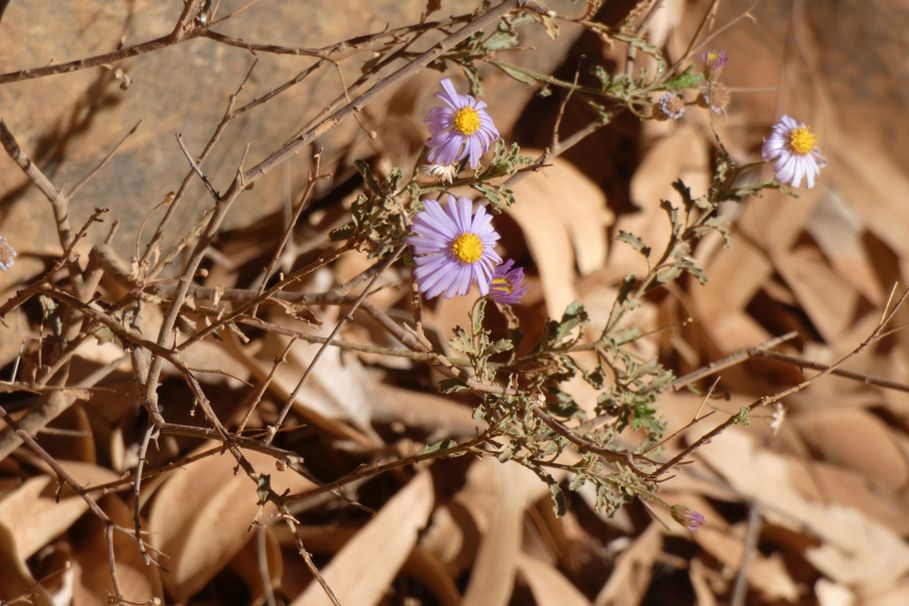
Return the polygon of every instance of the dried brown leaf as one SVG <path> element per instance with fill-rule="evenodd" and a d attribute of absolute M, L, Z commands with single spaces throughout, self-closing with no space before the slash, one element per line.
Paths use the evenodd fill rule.
<path fill-rule="evenodd" d="M 883 305 L 885 297 L 863 240 L 865 229 L 857 215 L 836 192 L 832 191 L 821 197 L 807 225 L 808 230 L 839 275 L 876 306 Z"/>
<path fill-rule="evenodd" d="M 525 492 L 521 487 L 523 469 L 514 464 L 503 465 L 491 458 L 485 458 L 472 465 L 473 478 L 478 481 L 477 474 L 481 475 L 489 484 L 486 516 L 487 522 L 474 564 L 469 584 L 464 595 L 463 606 L 503 606 L 509 603 L 516 572 L 523 524 L 523 514 L 526 504 L 523 497 Z"/>
<path fill-rule="evenodd" d="M 27 598 L 34 604 L 38 606 L 49 606 L 53 604 L 52 599 L 44 589 L 36 583 L 25 561 L 19 554 L 19 550 L 13 532 L 0 522 L 0 600 L 6 601 L 18 598 Z"/>
<path fill-rule="evenodd" d="M 552 566 L 525 554 L 518 554 L 518 571 L 522 579 L 529 585 L 537 604 L 558 604 L 562 606 L 583 606 L 591 604 L 583 594 L 556 569 Z"/>
<path fill-rule="evenodd" d="M 572 165 L 560 159 L 555 159 L 552 166 L 542 172 L 530 174 L 514 186 L 515 197 L 520 201 L 506 211 L 520 226 L 531 254 L 539 271 L 548 313 L 553 317 L 559 317 L 567 305 L 577 298 L 574 282 L 576 261 L 579 272 L 585 274 L 601 267 L 605 261 L 607 249 L 606 228 L 612 221 L 612 215 L 607 206 L 604 193 Z"/>
<path fill-rule="evenodd" d="M 317 427 L 333 436 L 351 440 L 364 445 L 372 445 L 371 440 L 359 431 L 340 421 L 323 414 L 302 402 L 302 393 L 297 399 L 296 411 Z M 230 351 L 233 356 L 247 366 L 256 380 L 264 383 L 267 379 L 275 359 L 279 357 L 284 347 L 278 348 L 279 335 L 274 335 L 269 347 L 272 358 L 269 362 L 261 360 L 239 344 L 232 334 L 226 341 Z M 288 370 L 282 372 L 283 380 L 272 380 L 269 385 L 271 392 L 282 402 L 289 400 L 294 387 L 300 378 L 302 370 L 298 367 L 295 377 L 293 372 Z"/>
<path fill-rule="evenodd" d="M 247 542 L 252 535 L 250 530 L 257 512 L 257 485 L 241 470 L 235 473 L 236 460 L 227 453 L 198 460 L 168 478 L 156 495 L 151 507 L 148 526 L 153 545 L 164 554 L 164 564 L 169 572 L 163 575 L 164 584 L 174 599 L 183 601 L 198 591 L 222 569 Z M 277 470 L 273 458 L 258 452 L 243 451 L 244 455 L 260 474 L 269 474 L 271 488 L 279 494 L 286 490 L 297 491 L 313 487 L 312 483 L 289 469 Z"/>
<path fill-rule="evenodd" d="M 717 471 L 743 496 L 766 503 L 765 516 L 773 522 L 798 532 L 808 532 L 822 541 L 822 545 L 807 552 L 807 558 L 819 570 L 832 579 L 848 584 L 870 585 L 890 582 L 909 572 L 909 547 L 904 540 L 857 510 L 841 506 L 827 506 L 807 500 L 795 483 L 801 464 L 771 452 L 757 449 L 752 439 L 743 431 L 729 430 L 714 438 L 711 443 L 698 450 L 697 455 Z"/>
<path fill-rule="evenodd" d="M 859 301 L 859 295 L 849 284 L 833 271 L 816 250 L 806 247 L 801 247 L 789 253 L 779 253 L 774 256 L 773 261 L 776 268 L 793 291 L 802 307 L 827 342 L 835 342 L 851 324 Z"/>
<path fill-rule="evenodd" d="M 419 531 L 425 526 L 433 507 L 435 497 L 431 477 L 427 472 L 418 474 L 383 507 L 379 513 L 349 541 L 322 571 L 322 576 L 342 604 L 356 604 L 366 606 L 379 602 L 416 543 Z M 319 583 L 314 580 L 305 591 L 292 602 L 292 606 L 330 605 L 331 601 Z"/>
<path fill-rule="evenodd" d="M 264 555 L 268 572 L 268 581 L 273 589 L 279 587 L 283 573 L 283 558 L 280 545 L 271 528 L 265 527 L 258 527 L 251 535 L 245 546 L 236 554 L 229 564 L 229 568 L 242 578 L 250 592 L 253 601 L 261 604 L 265 603 L 266 595 L 260 565 L 260 559 L 262 555 L 260 545 L 264 544 Z M 264 541 L 260 542 L 260 533 L 264 533 Z"/>
<path fill-rule="evenodd" d="M 22 560 L 26 560 L 54 538 L 69 528 L 88 508 L 86 502 L 70 490 L 65 490 L 61 499 L 57 501 L 54 494 L 56 485 L 55 479 L 44 475 L 33 477 L 27 480 L 15 491 L 0 501 L 0 525 L 4 526 L 11 532 L 17 554 Z M 61 465 L 78 481 L 85 485 L 98 484 L 116 479 L 116 474 L 105 469 L 87 463 L 62 461 Z"/>
<path fill-rule="evenodd" d="M 825 409 L 821 408 L 798 416 L 793 422 L 800 432 L 803 439 L 821 459 L 853 470 L 863 476 L 873 479 L 893 491 L 899 490 L 909 482 L 909 462 L 893 436 L 893 431 L 876 416 L 864 410 L 855 408 Z"/>
<path fill-rule="evenodd" d="M 463 437 L 474 436 L 478 430 L 481 431 L 485 425 L 474 420 L 471 408 L 444 397 L 429 393 L 403 389 L 382 383 L 375 383 L 374 390 L 377 398 L 374 404 L 373 417 L 375 421 L 386 423 L 399 422 L 409 428 L 424 431 L 429 434 L 428 442 L 433 442 L 446 437 Z"/>
<path fill-rule="evenodd" d="M 108 603 L 108 597 L 114 594 L 107 555 L 107 541 L 102 523 L 94 517 L 90 524 L 84 529 L 86 540 L 77 542 L 74 556 L 79 565 L 74 590 L 74 603 L 78 606 L 93 604 L 103 605 Z M 117 531 L 113 535 L 114 549 L 118 580 L 125 600 L 135 603 L 145 603 L 154 598 L 163 599 L 163 588 L 157 567 L 146 566 L 134 538 L 126 533 Z M 132 509 L 116 496 L 110 495 L 98 502 L 114 523 L 125 529 L 132 526 Z"/>
<path fill-rule="evenodd" d="M 645 531 L 634 540 L 633 544 L 619 555 L 612 573 L 594 601 L 595 606 L 635 606 L 640 603 L 650 582 L 653 565 L 662 548 L 663 539 L 660 525 L 654 521 Z"/>

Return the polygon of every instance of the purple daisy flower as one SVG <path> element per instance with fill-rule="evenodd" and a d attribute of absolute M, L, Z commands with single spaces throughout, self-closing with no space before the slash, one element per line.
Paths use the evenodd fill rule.
<path fill-rule="evenodd" d="M 17 253 L 15 249 L 12 246 L 4 237 L 0 236 L 0 270 L 7 271 L 13 267 Z"/>
<path fill-rule="evenodd" d="M 431 163 L 450 165 L 467 158 L 471 169 L 476 169 L 482 155 L 500 136 L 485 108 L 487 103 L 478 101 L 470 95 L 459 95 L 449 79 L 443 79 L 440 83 L 444 91 L 434 95 L 446 104 L 431 109 L 424 119 L 429 127 L 431 135 L 428 143 L 429 151 L 427 159 Z"/>
<path fill-rule="evenodd" d="M 787 115 L 783 115 L 773 127 L 770 137 L 765 139 L 762 149 L 762 157 L 765 162 L 774 161 L 774 169 L 776 177 L 780 182 L 798 188 L 805 177 L 809 189 L 814 186 L 815 178 L 827 163 L 820 153 L 816 145 L 817 138 L 805 124 L 799 122 Z"/>
<path fill-rule="evenodd" d="M 704 52 L 702 58 L 704 66 L 705 75 L 712 80 L 718 77 L 723 67 L 728 60 L 728 56 L 724 50 L 720 49 L 721 50 L 708 50 Z"/>
<path fill-rule="evenodd" d="M 670 513 L 674 520 L 692 532 L 703 526 L 706 522 L 704 516 L 699 512 L 683 505 L 674 505 L 670 507 Z"/>
<path fill-rule="evenodd" d="M 525 281 L 523 268 L 518 267 L 513 269 L 514 261 L 510 259 L 496 268 L 492 276 L 489 295 L 492 300 L 501 304 L 518 304 L 528 289 L 528 285 Z"/>
<path fill-rule="evenodd" d="M 683 97 L 677 93 L 667 92 L 659 97 L 658 104 L 661 112 L 665 118 L 672 120 L 678 120 L 685 114 L 685 105 Z"/>
<path fill-rule="evenodd" d="M 500 236 L 491 225 L 492 216 L 480 205 L 474 214 L 472 202 L 467 198 L 448 195 L 447 204 L 443 207 L 437 200 L 423 199 L 424 209 L 414 217 L 412 230 L 414 234 L 406 240 L 413 247 L 416 266 L 414 273 L 419 289 L 430 299 L 442 294 L 447 298 L 466 294 L 472 282 L 476 281 L 482 296 L 489 292 L 494 267 L 502 261 L 494 247 Z"/>

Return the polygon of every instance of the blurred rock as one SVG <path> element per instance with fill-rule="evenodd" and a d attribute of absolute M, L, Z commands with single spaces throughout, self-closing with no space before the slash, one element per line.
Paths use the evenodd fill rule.
<path fill-rule="evenodd" d="M 198 154 L 219 122 L 228 101 L 255 58 L 251 53 L 202 38 L 118 63 L 132 83 L 123 91 L 112 68 L 98 68 L 0 86 L 4 117 L 22 145 L 58 187 L 69 188 L 91 169 L 138 120 L 144 121 L 136 134 L 74 200 L 72 223 L 80 226 L 95 206 L 110 207 L 110 216 L 121 221 L 116 247 L 127 254 L 134 249 L 137 232 L 148 211 L 178 187 L 188 167 L 174 137 L 180 131 L 189 149 Z M 0 68 L 3 72 L 107 52 L 122 44 L 130 45 L 165 34 L 173 28 L 181 3 L 137 0 L 127 3 L 42 1 L 13 3 L 4 17 L 0 42 Z M 353 9 L 355 1 L 308 4 L 304 13 L 299 3 L 260 3 L 216 30 L 248 40 L 300 46 L 321 46 L 359 34 L 416 21 L 423 7 L 419 0 L 372 3 L 372 13 L 354 21 L 338 17 Z M 232 122 L 204 168 L 218 188 L 227 187 L 247 144 L 251 145 L 247 167 L 275 148 L 339 94 L 337 72 L 323 67 L 308 81 Z M 26 241 L 16 243 L 25 253 L 55 250 L 47 205 L 6 156 L 0 159 L 0 178 L 6 210 L 2 230 L 28 234 Z M 227 224 L 242 225 L 278 206 L 304 174 L 309 161 L 305 153 L 261 181 L 240 201 Z M 243 102 L 283 82 L 314 62 L 312 58 L 263 54 L 239 102 Z M 168 234 L 173 241 L 212 202 L 198 180 L 194 180 Z M 327 145 L 350 135 L 350 125 L 342 125 L 321 143 Z M 222 14 L 246 3 L 238 1 L 222 2 Z M 147 239 L 161 213 L 157 211 L 145 229 Z M 353 82 L 356 62 L 349 62 L 346 77 Z M 9 202 L 20 203 L 9 211 Z"/>
<path fill-rule="evenodd" d="M 154 208 L 140 239 L 147 242 L 163 211 L 158 205 L 178 186 L 189 168 L 174 138 L 179 131 L 191 152 L 199 154 L 220 120 L 228 101 L 255 58 L 250 52 L 203 38 L 107 66 L 0 86 L 3 116 L 23 147 L 59 188 L 68 189 L 90 171 L 139 119 L 143 125 L 74 200 L 71 213 L 74 229 L 80 227 L 95 207 L 110 207 L 109 220 L 121 221 L 114 246 L 127 258 L 136 251 L 139 228 Z M 131 45 L 169 33 L 177 18 L 181 3 L 143 0 L 115 3 L 95 1 L 66 2 L 40 0 L 11 3 L 0 26 L 0 73 L 113 51 L 119 44 Z M 378 1 L 365 6 L 356 0 L 320 0 L 307 2 L 260 2 L 214 30 L 245 40 L 295 46 L 318 47 L 370 32 L 418 22 L 426 0 Z M 337 71 L 328 65 L 277 98 L 243 115 L 229 125 L 204 168 L 218 190 L 228 187 L 248 143 L 247 169 L 281 144 L 342 93 Z M 44 266 L 35 256 L 59 252 L 48 205 L 5 154 L 0 157 L 0 229 L 21 253 L 17 272 L 0 276 L 0 293 L 11 283 L 35 274 Z M 297 193 L 309 167 L 309 154 L 304 152 L 261 179 L 233 208 L 224 227 L 241 228 L 276 210 Z M 241 104 L 284 82 L 314 62 L 312 58 L 261 53 L 252 77 L 239 100 Z M 212 200 L 195 177 L 166 234 L 165 246 L 180 238 Z M 316 144 L 326 149 L 321 168 L 330 170 L 353 138 L 367 139 L 352 119 L 325 134 Z M 531 28 L 547 52 L 531 53 L 526 65 L 546 72 L 570 42 L 568 35 L 552 43 L 538 26 Z M 513 102 L 518 85 L 504 77 L 498 87 L 486 89 L 491 106 L 503 98 Z M 349 85 L 357 79 L 361 62 L 372 56 L 366 52 L 341 64 L 345 82 Z M 433 18 L 471 9 L 473 4 L 447 4 Z M 247 3 L 240 0 L 222 1 L 221 16 Z M 104 238 L 107 226 L 94 227 L 88 241 Z M 381 99 L 367 110 L 379 118 L 385 113 Z M 565 10 L 578 11 L 568 1 Z"/>

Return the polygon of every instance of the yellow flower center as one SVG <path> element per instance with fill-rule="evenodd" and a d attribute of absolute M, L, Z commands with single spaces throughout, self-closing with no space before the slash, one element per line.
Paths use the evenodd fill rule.
<path fill-rule="evenodd" d="M 719 55 L 718 51 L 708 51 L 706 59 L 706 63 L 710 64 L 715 62 L 719 59 Z"/>
<path fill-rule="evenodd" d="M 455 131 L 465 136 L 471 136 L 480 128 L 480 117 L 478 112 L 472 107 L 463 107 L 456 112 L 453 123 Z"/>
<path fill-rule="evenodd" d="M 483 250 L 483 243 L 479 236 L 470 232 L 461 234 L 455 238 L 450 247 L 452 253 L 462 264 L 473 264 L 480 260 Z"/>
<path fill-rule="evenodd" d="M 502 277 L 497 277 L 499 278 L 494 278 L 491 282 L 491 286 L 499 291 L 503 291 L 508 294 L 511 294 L 513 289 L 511 283 L 507 279 Z"/>
<path fill-rule="evenodd" d="M 817 137 L 812 133 L 808 127 L 800 127 L 790 131 L 788 142 L 790 149 L 797 154 L 807 154 L 815 148 Z"/>

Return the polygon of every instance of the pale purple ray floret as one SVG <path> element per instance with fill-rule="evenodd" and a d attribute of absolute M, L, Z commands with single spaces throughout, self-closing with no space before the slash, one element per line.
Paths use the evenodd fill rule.
<path fill-rule="evenodd" d="M 481 157 L 500 136 L 491 118 L 486 110 L 486 103 L 478 100 L 471 96 L 459 94 L 449 79 L 443 79 L 440 83 L 443 90 L 435 95 L 445 104 L 431 109 L 424 118 L 430 130 L 430 138 L 427 143 L 429 150 L 427 158 L 430 163 L 445 165 L 453 165 L 466 158 L 471 169 L 477 169 Z"/>
<path fill-rule="evenodd" d="M 412 228 L 413 235 L 406 240 L 413 248 L 416 267 L 414 274 L 419 289 L 429 300 L 441 294 L 446 298 L 466 294 L 472 283 L 476 282 L 481 294 L 486 295 L 489 291 L 494 268 L 501 263 L 501 258 L 494 248 L 500 237 L 491 224 L 492 217 L 482 205 L 474 211 L 472 202 L 468 198 L 448 196 L 444 206 L 437 201 L 429 199 L 422 200 L 425 208 L 414 216 Z"/>

